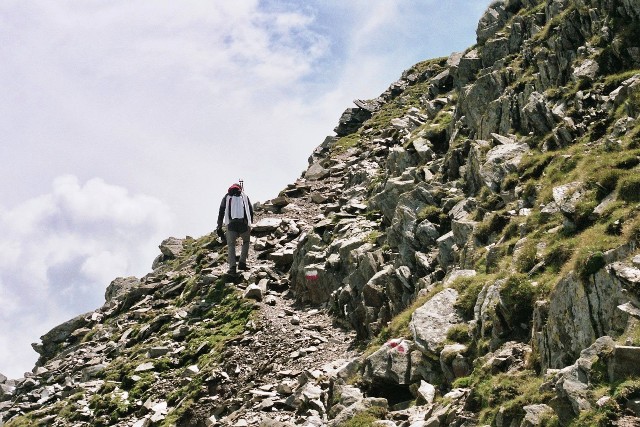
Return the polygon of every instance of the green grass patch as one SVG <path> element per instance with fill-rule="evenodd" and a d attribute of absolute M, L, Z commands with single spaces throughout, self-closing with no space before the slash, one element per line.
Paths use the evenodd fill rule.
<path fill-rule="evenodd" d="M 621 200 L 628 202 L 640 202 L 640 174 L 635 174 L 625 178 L 621 180 L 618 186 L 618 195 Z"/>
<path fill-rule="evenodd" d="M 385 408 L 373 406 L 369 408 L 365 411 L 357 413 L 349 420 L 338 424 L 337 427 L 371 427 L 375 421 L 382 420 L 384 419 L 387 412 Z"/>
<path fill-rule="evenodd" d="M 455 304 L 455 306 L 466 320 L 471 320 L 474 316 L 474 309 L 479 295 L 485 285 L 493 276 L 479 275 L 471 277 L 463 277 L 454 281 L 451 287 L 457 290 L 459 294 Z"/>
<path fill-rule="evenodd" d="M 522 371 L 514 373 L 500 373 L 492 375 L 477 367 L 469 378 L 463 381 L 472 387 L 471 403 L 474 407 L 474 412 L 479 412 L 479 418 L 480 424 L 487 424 L 494 425 L 498 412 L 502 411 L 506 419 L 522 418 L 525 413 L 522 407 L 533 404 L 548 403 L 555 393 L 539 391 L 543 380 L 532 371 Z"/>

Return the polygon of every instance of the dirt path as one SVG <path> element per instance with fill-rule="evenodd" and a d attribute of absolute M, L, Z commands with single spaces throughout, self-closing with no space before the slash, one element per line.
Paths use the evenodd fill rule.
<path fill-rule="evenodd" d="M 223 401 L 217 425 L 259 425 L 262 420 L 299 423 L 301 418 L 306 418 L 308 414 L 296 414 L 286 402 L 300 382 L 315 381 L 320 385 L 323 377 L 358 355 L 354 348 L 355 332 L 343 328 L 334 321 L 324 308 L 304 306 L 297 303 L 288 288 L 288 273 L 278 273 L 274 268 L 273 262 L 260 259 L 252 244 L 247 264 L 250 270 L 235 286 L 242 291 L 248 286 L 248 278 L 261 273 L 278 274 L 280 283 L 270 286 L 260 302 L 255 302 L 259 308 L 254 324 L 250 326 L 244 336 L 233 341 L 224 355 L 223 371 L 216 399 Z M 340 181 L 339 177 L 308 184 L 307 194 L 301 197 L 291 198 L 290 203 L 281 213 L 275 213 L 260 209 L 256 211 L 255 223 L 265 218 L 293 219 L 300 227 L 302 232 L 308 231 L 318 219 L 324 216 L 320 204 L 313 203 L 308 194 L 324 191 Z M 221 267 L 221 272 L 226 271 L 226 264 Z"/>

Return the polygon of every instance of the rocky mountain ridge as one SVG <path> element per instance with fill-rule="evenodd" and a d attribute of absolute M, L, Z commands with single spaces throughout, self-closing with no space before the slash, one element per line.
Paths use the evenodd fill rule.
<path fill-rule="evenodd" d="M 233 281 L 225 275 L 224 246 L 212 236 L 165 240 L 151 273 L 143 278 L 118 278 L 107 288 L 104 306 L 52 329 L 35 348 L 41 356 L 34 371 L 18 381 L 0 377 L 0 424 L 68 426 L 211 426 L 215 425 L 312 426 L 473 426 L 640 425 L 640 326 L 640 2 L 633 0 L 503 0 L 492 3 L 479 22 L 476 45 L 464 52 L 415 64 L 375 100 L 359 100 L 342 115 L 334 132 L 312 154 L 305 174 L 257 210 L 250 271 Z"/>

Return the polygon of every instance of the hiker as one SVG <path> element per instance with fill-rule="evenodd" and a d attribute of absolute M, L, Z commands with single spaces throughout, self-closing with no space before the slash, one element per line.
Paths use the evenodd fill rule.
<path fill-rule="evenodd" d="M 228 274 L 236 274 L 237 270 L 247 270 L 247 260 L 250 242 L 250 234 L 253 215 L 253 208 L 248 198 L 240 184 L 234 184 L 229 187 L 227 194 L 223 198 L 220 204 L 216 233 L 222 238 L 224 235 L 222 229 L 223 224 L 227 226 L 226 239 L 228 247 L 228 259 L 229 267 Z M 242 247 L 239 261 L 236 269 L 236 241 L 238 237 L 242 238 Z"/>

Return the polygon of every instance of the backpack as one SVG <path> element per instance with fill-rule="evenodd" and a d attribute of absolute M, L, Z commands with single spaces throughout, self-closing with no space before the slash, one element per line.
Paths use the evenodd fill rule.
<path fill-rule="evenodd" d="M 239 233 L 245 233 L 248 229 L 248 222 L 246 216 L 244 204 L 242 197 L 234 195 L 230 195 L 228 199 L 228 210 L 230 218 L 228 224 L 227 223 L 228 230 Z M 232 213 L 231 204 L 240 203 L 242 207 L 242 217 L 238 218 L 234 218 Z"/>

